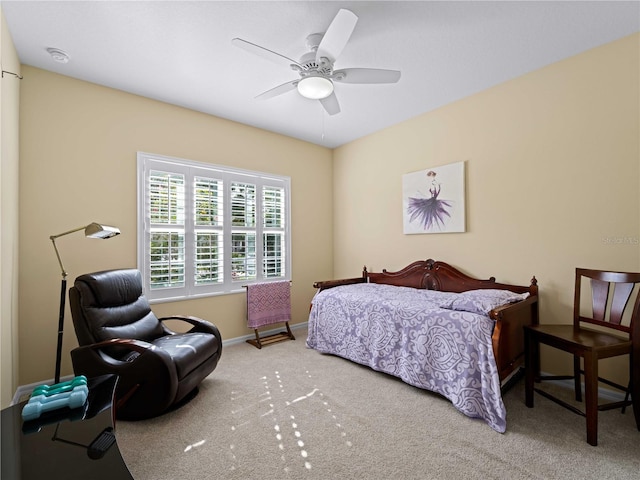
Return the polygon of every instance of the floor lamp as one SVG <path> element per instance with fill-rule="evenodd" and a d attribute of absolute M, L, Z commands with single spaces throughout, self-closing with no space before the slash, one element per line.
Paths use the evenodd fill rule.
<path fill-rule="evenodd" d="M 50 236 L 61 270 L 62 278 L 61 282 L 60 299 L 56 360 L 55 375 L 54 383 L 59 383 L 60 379 L 61 359 L 65 309 L 66 289 L 66 281 L 67 273 L 64 268 L 59 252 L 56 245 L 56 239 L 63 236 L 83 230 L 86 237 L 90 238 L 107 239 L 120 234 L 120 230 L 116 227 L 112 227 L 96 223 L 91 223 L 88 225 L 80 227 L 55 235 Z"/>

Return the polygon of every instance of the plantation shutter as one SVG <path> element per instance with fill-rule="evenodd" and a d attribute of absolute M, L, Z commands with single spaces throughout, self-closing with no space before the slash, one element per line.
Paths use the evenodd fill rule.
<path fill-rule="evenodd" d="M 165 301 L 223 293 L 240 292 L 245 284 L 275 279 L 290 279 L 290 257 L 289 198 L 290 182 L 289 178 L 143 153 L 138 153 L 138 197 L 139 201 L 138 244 L 138 266 L 143 273 L 145 293 L 151 301 Z"/>

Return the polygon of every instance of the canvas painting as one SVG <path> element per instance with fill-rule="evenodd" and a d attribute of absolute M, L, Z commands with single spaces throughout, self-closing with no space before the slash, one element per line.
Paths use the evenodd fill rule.
<path fill-rule="evenodd" d="M 465 208 L 465 162 L 458 162 L 403 175 L 403 225 L 405 234 L 465 232 L 466 227 Z"/>

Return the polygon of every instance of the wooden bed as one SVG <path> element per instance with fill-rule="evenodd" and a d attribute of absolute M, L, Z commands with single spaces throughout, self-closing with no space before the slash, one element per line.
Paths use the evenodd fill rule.
<path fill-rule="evenodd" d="M 469 417 L 482 419 L 498 433 L 506 432 L 506 410 L 501 394 L 520 376 L 524 359 L 524 326 L 538 323 L 538 286 L 534 276 L 529 286 L 498 283 L 493 277 L 486 280 L 475 279 L 446 263 L 430 259 L 414 262 L 396 273 L 384 270 L 380 273 L 368 272 L 365 266 L 361 277 L 319 282 L 313 284 L 319 290 L 312 300 L 306 346 L 324 354 L 335 355 L 396 377 L 413 386 L 434 392 L 450 400 L 454 407 Z"/>
<path fill-rule="evenodd" d="M 365 266 L 360 277 L 317 282 L 313 285 L 320 291 L 339 286 L 360 283 L 373 283 L 458 293 L 481 289 L 493 289 L 508 290 L 515 293 L 529 293 L 529 297 L 519 302 L 492 309 L 489 315 L 495 322 L 492 338 L 493 350 L 500 380 L 503 384 L 524 364 L 524 339 L 523 326 L 538 323 L 538 289 L 536 277 L 532 277 L 530 285 L 526 286 L 505 284 L 496 282 L 494 277 L 484 280 L 472 278 L 447 263 L 429 259 L 424 261 L 417 261 L 396 272 L 390 272 L 385 269 L 380 273 L 369 272 Z"/>

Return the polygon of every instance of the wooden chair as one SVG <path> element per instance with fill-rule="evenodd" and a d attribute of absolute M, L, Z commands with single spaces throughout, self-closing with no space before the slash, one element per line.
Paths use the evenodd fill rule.
<path fill-rule="evenodd" d="M 598 411 L 621 407 L 632 404 L 638 430 L 640 430 L 640 298 L 637 286 L 640 282 L 640 273 L 611 272 L 576 268 L 573 325 L 535 325 L 525 326 L 525 402 L 528 407 L 533 408 L 534 391 L 539 393 L 573 412 L 586 417 L 587 429 L 587 443 L 597 446 Z M 540 376 L 539 345 L 542 343 L 574 355 L 574 374 L 570 376 Z M 573 379 L 576 401 L 582 402 L 581 374 L 584 374 L 585 394 L 585 411 L 581 410 L 540 389 L 534 387 L 534 381 Z M 598 377 L 598 360 L 626 354 L 630 355 L 630 385 L 626 387 Z M 625 400 L 598 406 L 598 389 L 599 381 L 626 392 Z M 591 285 L 592 314 L 584 317 L 581 312 L 581 287 L 584 280 Z M 596 328 L 584 328 L 585 323 L 597 326 Z M 581 370 L 581 357 L 584 361 Z M 628 401 L 630 392 L 632 400 Z"/>

